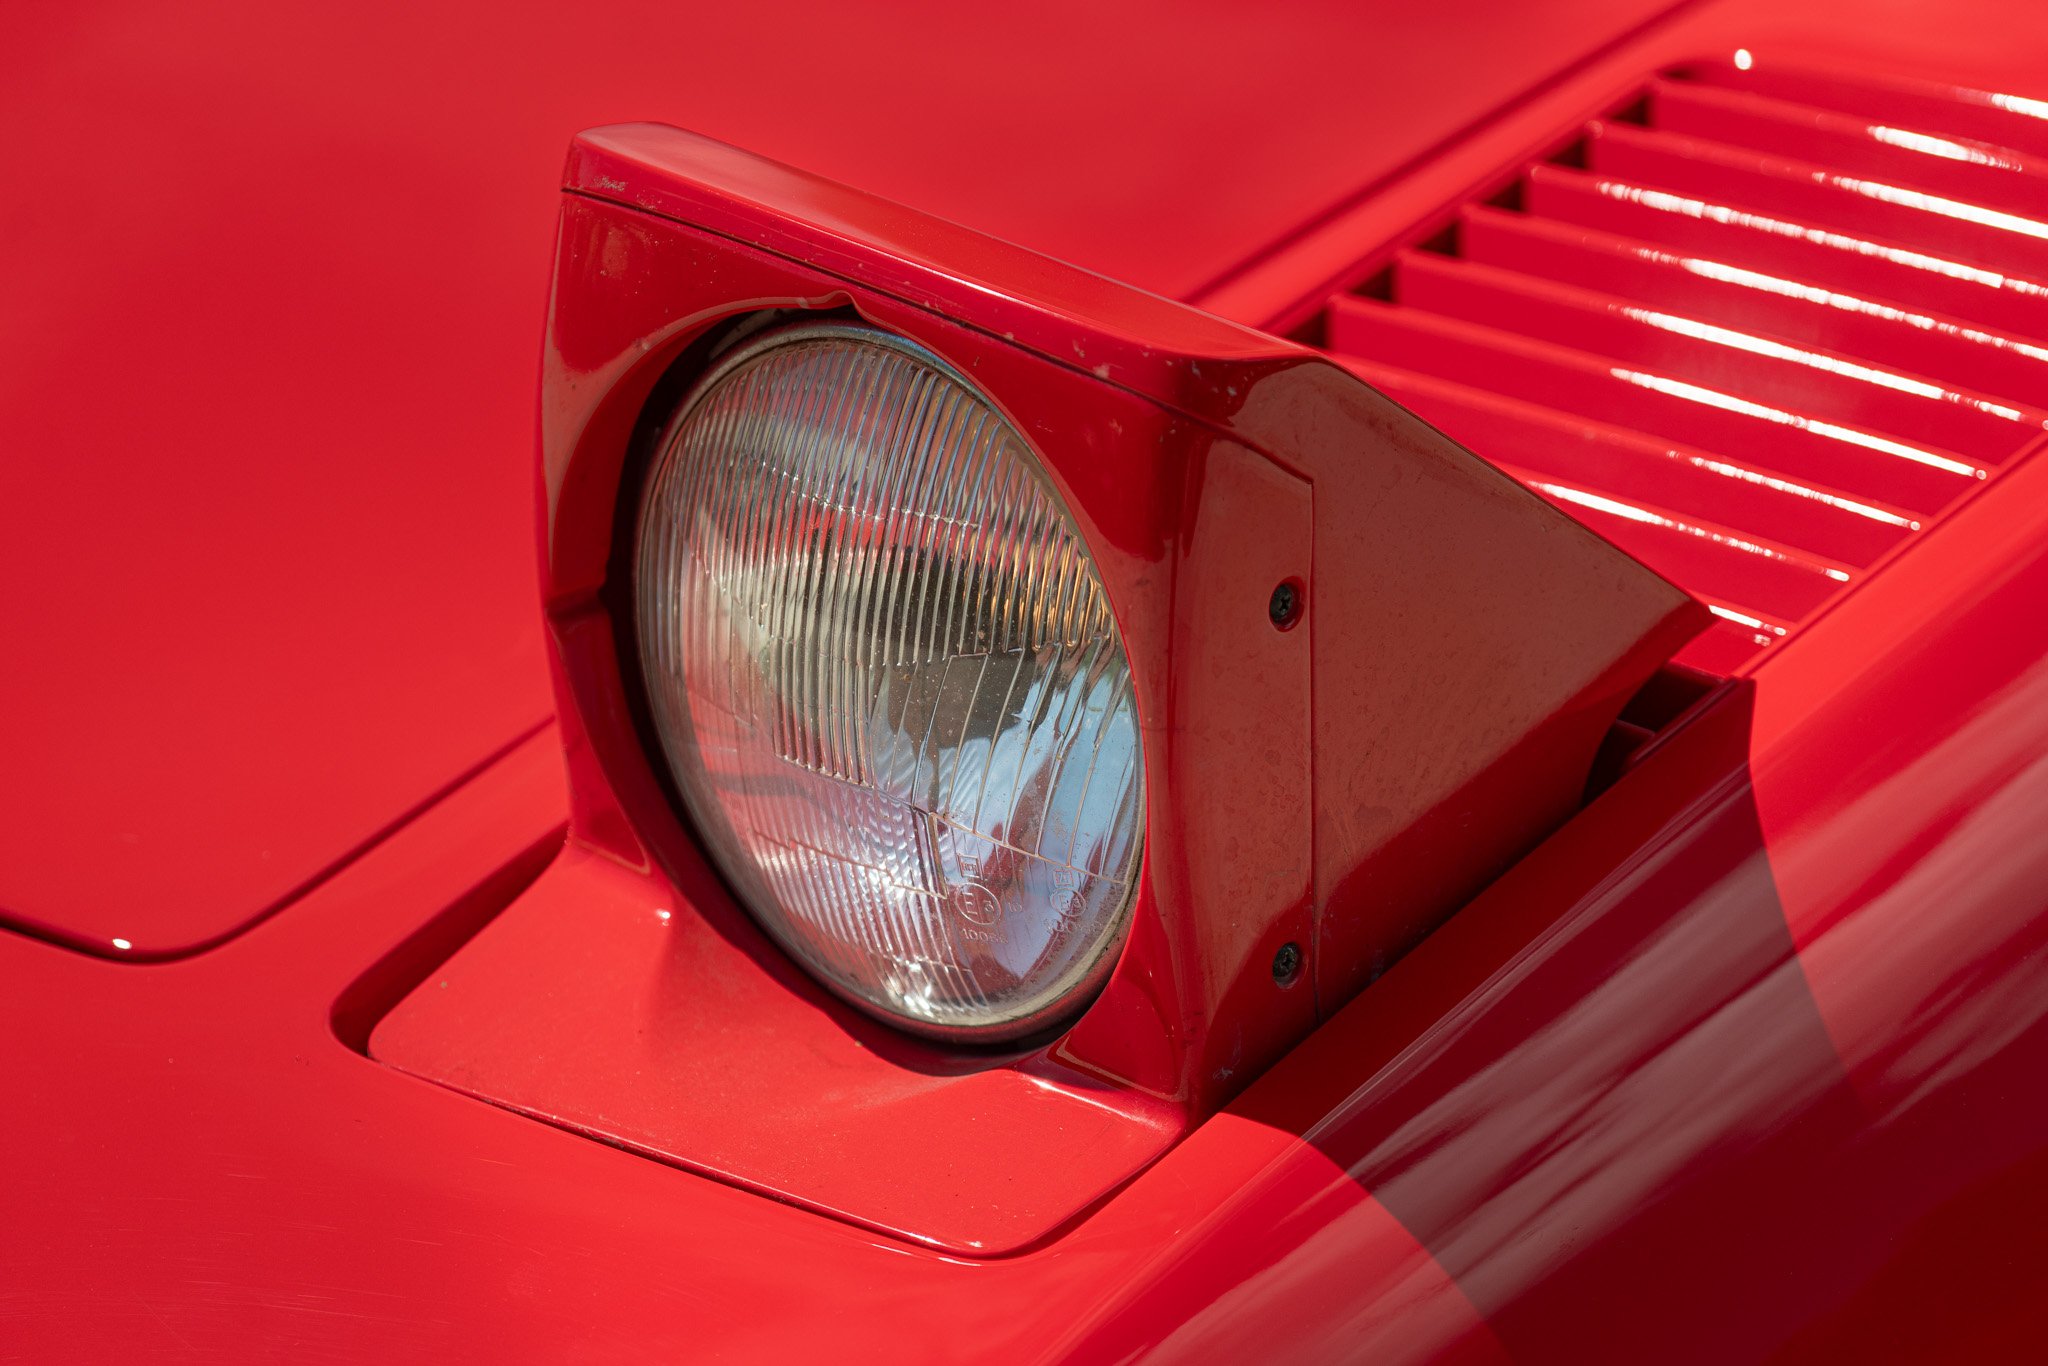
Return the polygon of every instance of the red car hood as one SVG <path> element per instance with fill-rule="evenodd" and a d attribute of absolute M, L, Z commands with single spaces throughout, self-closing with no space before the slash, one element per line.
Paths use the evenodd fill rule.
<path fill-rule="evenodd" d="M 1708 56 L 1976 86 L 2048 110 L 2048 7 L 2029 0 L 1701 0 L 1672 10 L 1591 0 L 1216 18 L 1187 6 L 1032 13 L 1008 30 L 960 5 L 885 21 L 834 8 L 399 8 L 312 17 L 242 3 L 237 13 L 20 6 L 0 43 L 9 194 L 0 203 L 0 582 L 0 919 L 38 934 L 0 932 L 0 1169 L 0 1355 L 42 1360 L 422 1359 L 1712 1361 L 2034 1360 L 2048 1251 L 2048 847 L 2047 436 L 1792 640 L 1787 651 L 1651 756 L 1157 1162 L 1052 1240 L 1000 1259 L 941 1255 L 468 1098 L 364 1056 L 372 1028 L 511 904 L 560 850 L 566 801 L 542 657 L 532 545 L 535 372 L 558 167 L 573 129 L 630 118 L 679 122 L 1260 324 L 1351 287 L 1364 253 L 1553 152 L 1658 71 Z M 665 1005 L 672 977 L 627 983 L 634 1010 Z M 765 1055 L 777 1036 L 736 1018 Z"/>
<path fill-rule="evenodd" d="M 1282 17 L 1233 6 L 1076 6 L 998 24 L 971 6 L 599 6 L 352 7 L 319 19 L 262 5 L 51 7 L 14 16 L 0 94 L 12 204 L 0 217 L 0 405 L 12 479 L 0 516 L 8 607 L 0 752 L 18 805 L 0 829 L 0 913 L 16 924 L 97 952 L 168 957 L 212 943 L 280 905 L 544 721 L 551 705 L 541 664 L 531 553 L 532 383 L 560 157 L 578 128 L 636 118 L 696 129 L 1170 295 L 1196 296 L 1277 242 L 1670 7 L 1661 0 L 1576 0 L 1568 7 L 1474 0 L 1458 6 L 1334 5 Z"/>

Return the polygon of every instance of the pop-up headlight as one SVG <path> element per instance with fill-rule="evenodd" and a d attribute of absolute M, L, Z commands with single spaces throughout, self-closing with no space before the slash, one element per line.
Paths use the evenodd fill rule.
<path fill-rule="evenodd" d="M 918 346 L 868 328 L 825 324 L 771 333 L 727 353 L 691 391 L 663 438 L 645 486 L 635 549 L 639 662 L 672 776 L 714 861 L 757 919 L 797 959 L 848 1000 L 920 1033 L 992 1040 L 1027 1034 L 1074 1011 L 1101 987 L 1127 924 L 1143 827 L 1143 761 L 1127 655 L 1089 552 L 1059 496 L 1018 432 L 959 375 Z"/>

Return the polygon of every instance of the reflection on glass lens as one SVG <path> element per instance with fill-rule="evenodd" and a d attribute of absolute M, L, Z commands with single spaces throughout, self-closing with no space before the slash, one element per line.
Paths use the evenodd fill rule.
<path fill-rule="evenodd" d="M 648 693 L 668 761 L 700 834 L 731 884 L 782 945 L 842 995 L 914 1029 L 948 1037 L 1007 1038 L 1039 1029 L 1081 1005 L 1106 977 L 1128 919 L 1142 830 L 1143 768 L 1128 662 L 1093 563 L 1073 523 L 1016 431 L 952 371 L 916 346 L 860 327 L 815 327 L 775 334 L 726 357 L 686 400 L 651 469 L 636 544 L 639 646 Z"/>

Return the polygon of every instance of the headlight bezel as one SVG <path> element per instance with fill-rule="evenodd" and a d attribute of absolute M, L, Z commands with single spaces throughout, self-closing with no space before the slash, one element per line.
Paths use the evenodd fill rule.
<path fill-rule="evenodd" d="M 1144 385 L 1119 383 L 1146 360 L 1220 397 L 1268 359 L 1224 358 L 1211 370 L 1127 336 L 1073 344 L 1064 360 L 1026 339 L 955 319 L 882 288 L 833 278 L 773 254 L 771 241 L 745 245 L 713 239 L 715 268 L 733 275 L 733 259 L 759 263 L 710 289 L 712 307 L 645 309 L 631 289 L 619 291 L 621 317 L 598 316 L 604 335 L 636 338 L 610 349 L 571 425 L 543 440 L 571 457 L 544 465 L 543 544 L 569 733 L 576 838 L 635 869 L 762 962 L 774 961 L 785 989 L 815 1001 L 846 1036 L 938 1072 L 1006 1065 L 1040 1077 L 1075 1073 L 1110 1087 L 1100 1095 L 1140 1112 L 1163 1097 L 1205 1113 L 1314 1025 L 1315 989 L 1280 988 L 1269 967 L 1282 945 L 1296 944 L 1305 963 L 1297 981 L 1314 981 L 1313 826 L 1300 802 L 1311 781 L 1313 611 L 1296 631 L 1274 631 L 1267 609 L 1276 582 L 1311 580 L 1312 506 L 1308 482 Z M 1027 440 L 1094 557 L 1130 661 L 1146 765 L 1145 829 L 1126 932 L 1098 992 L 1076 1013 L 1056 1015 L 1034 1034 L 983 1043 L 918 1036 L 881 1021 L 811 977 L 761 928 L 717 870 L 669 773 L 640 683 L 633 623 L 631 535 L 645 473 L 684 395 L 732 349 L 769 330 L 819 321 L 875 328 L 925 350 L 961 376 Z M 614 279 L 619 238 L 562 245 L 597 281 Z M 1236 804 L 1211 801 L 1209 783 L 1228 772 Z M 686 268 L 627 258 L 624 275 Z M 584 344 L 580 333 L 564 336 L 553 352 L 566 358 Z M 1178 307 L 1138 295 L 1145 311 Z"/>

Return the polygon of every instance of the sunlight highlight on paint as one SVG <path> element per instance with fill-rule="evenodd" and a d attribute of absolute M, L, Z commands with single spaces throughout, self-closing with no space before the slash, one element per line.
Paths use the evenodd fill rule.
<path fill-rule="evenodd" d="M 1919 530 L 1922 524 L 1916 520 L 1835 494 L 1771 476 L 1730 463 L 1701 456 L 1689 456 L 1687 462 L 1710 472 L 1768 488 L 1774 491 L 1818 502 L 1852 514 L 1908 530 Z"/>
<path fill-rule="evenodd" d="M 1608 373 L 1616 379 L 1675 398 L 1809 432 L 1828 439 L 1968 477 L 1983 479 L 1989 474 L 1986 470 L 1910 445 L 1817 419 L 1806 417 L 1685 382 L 1613 366 Z"/>
<path fill-rule="evenodd" d="M 2018 215 L 1901 187 L 1843 176 L 1823 175 L 1816 178 L 1859 195 L 1897 206 L 1908 208 L 2048 241 L 2048 223 Z"/>
<path fill-rule="evenodd" d="M 1595 183 L 1599 194 L 1657 211 L 1797 239 L 1980 285 L 2048 299 L 2048 286 L 1967 264 L 1786 221 L 1685 196 L 1602 179 Z"/>
<path fill-rule="evenodd" d="M 2006 170 L 2022 170 L 2020 164 L 1994 155 L 1980 148 L 1940 137 L 1878 125 L 1869 126 L 1868 133 L 1873 139 L 1889 145 L 1947 159 Z"/>
<path fill-rule="evenodd" d="M 1995 107 L 2011 112 L 2034 118 L 2048 120 L 2048 100 L 2035 99 L 1994 93 L 1988 96 L 1989 102 Z"/>
<path fill-rule="evenodd" d="M 1713 615 L 1759 632 L 1758 643 L 1768 643 L 1771 636 L 1784 637 L 1787 633 L 1787 628 L 1709 601 L 1704 604 Z"/>
<path fill-rule="evenodd" d="M 1641 524 L 1656 526 L 1699 538 L 1741 553 L 1758 556 L 1798 568 L 1817 571 L 1836 582 L 1849 583 L 1850 575 L 1840 568 L 1819 565 L 1768 546 L 1719 531 L 1678 520 L 1614 498 L 1565 485 L 1539 481 L 1532 486 L 1559 500 Z"/>
<path fill-rule="evenodd" d="M 1781 360 L 1922 398 L 1951 402 L 2009 420 L 2020 420 L 2023 414 L 2016 408 L 1958 394 L 1942 386 L 1910 378 L 1888 371 L 1707 323 L 1626 305 L 1621 311 L 1633 319 L 1661 330 L 1773 359 Z"/>
<path fill-rule="evenodd" d="M 2035 361 L 2048 362 L 2048 348 L 1855 296 L 1702 258 L 1685 257 L 1645 247 L 1636 249 L 1638 256 L 1674 266 L 1700 277 L 1833 308 L 2009 351 Z"/>

